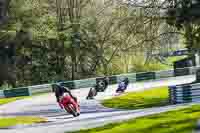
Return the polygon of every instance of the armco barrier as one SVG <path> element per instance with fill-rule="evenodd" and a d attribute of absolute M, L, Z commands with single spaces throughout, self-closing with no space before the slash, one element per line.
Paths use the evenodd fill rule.
<path fill-rule="evenodd" d="M 198 84 L 186 84 L 174 86 L 170 86 L 169 89 L 170 99 L 171 103 L 175 104 L 180 103 L 195 102 L 200 102 L 200 83 L 196 83 Z"/>
<path fill-rule="evenodd" d="M 61 82 L 62 85 L 69 88 L 74 89 L 75 89 L 76 85 L 75 87 L 75 82 L 73 81 L 68 81 L 64 82 Z"/>
<path fill-rule="evenodd" d="M 154 72 L 138 73 L 132 73 L 124 74 L 109 76 L 109 84 L 115 84 L 117 83 L 126 77 L 129 79 L 130 83 L 133 83 L 139 81 L 152 80 L 157 79 L 161 79 L 165 78 L 174 77 L 174 70 L 172 69 L 170 70 L 158 71 Z M 100 80 L 104 77 L 95 77 L 97 78 L 92 78 L 80 80 L 71 81 L 61 82 L 64 86 L 74 89 L 75 88 L 84 88 L 93 87 L 96 83 L 96 81 Z M 188 74 L 187 72 L 188 75 L 193 74 L 196 72 L 197 67 L 193 67 L 189 68 L 186 69 L 189 69 L 190 70 Z M 183 68 L 184 71 L 186 68 Z"/>
<path fill-rule="evenodd" d="M 128 78 L 130 83 L 132 83 L 136 82 L 136 73 L 130 73 L 128 74 L 116 75 L 117 80 L 117 84 L 119 82 L 126 77 Z"/>
<path fill-rule="evenodd" d="M 117 84 L 118 83 L 117 76 L 112 76 L 108 77 L 109 79 L 109 84 Z"/>
<path fill-rule="evenodd" d="M 156 75 L 155 72 L 147 72 L 145 73 L 136 73 L 136 81 L 150 80 L 156 79 Z"/>
<path fill-rule="evenodd" d="M 170 70 L 165 70 L 167 71 L 159 71 L 155 73 L 156 77 L 156 79 L 159 79 L 173 77 L 174 75 L 174 71 Z"/>
<path fill-rule="evenodd" d="M 5 97 L 4 92 L 3 90 L 0 90 L 0 98 L 4 98 Z"/>
<path fill-rule="evenodd" d="M 29 86 L 28 85 L 30 95 L 35 94 L 49 92 L 53 91 L 52 90 L 51 84 L 45 84 L 43 85 Z"/>
<path fill-rule="evenodd" d="M 109 84 L 115 84 L 119 82 L 121 80 L 126 77 L 129 79 L 130 83 L 133 83 L 139 81 L 151 80 L 158 79 L 162 79 L 164 78 L 175 77 L 173 68 L 172 70 L 167 70 L 154 72 L 140 73 L 132 73 L 117 75 L 109 76 Z M 50 92 L 52 91 L 51 84 L 46 84 L 42 85 L 38 85 L 25 87 L 28 88 L 28 93 L 26 88 L 25 91 L 17 92 L 7 90 L 3 93 L 5 94 L 5 92 L 7 96 L 11 96 L 27 95 L 37 94 L 36 93 Z M 85 88 L 92 87 L 96 84 L 96 80 L 102 79 L 102 77 L 98 77 L 96 78 L 92 78 L 80 80 L 71 81 L 61 82 L 64 86 L 72 88 Z M 187 72 L 188 75 L 195 74 L 197 69 L 200 68 L 200 67 L 191 67 L 186 69 L 189 69 L 189 73 Z M 3 96 L 1 92 L 0 94 L 0 99 L 2 95 Z M 21 93 L 23 94 L 19 94 L 19 92 Z M 185 67 L 184 69 L 181 70 L 185 70 Z M 21 88 L 16 88 L 19 89 Z M 16 90 L 15 88 L 14 90 Z M 15 94 L 16 93 L 18 94 Z"/>
<path fill-rule="evenodd" d="M 79 80 L 74 81 L 74 88 L 87 88 L 93 86 L 94 86 L 95 82 L 96 84 L 96 79 L 94 78 L 91 79 Z"/>
<path fill-rule="evenodd" d="M 189 72 L 191 75 L 196 74 L 197 70 L 200 69 L 200 67 L 192 67 L 194 68 L 190 68 L 189 71 Z"/>
<path fill-rule="evenodd" d="M 176 69 L 175 68 L 174 73 L 175 78 L 176 76 L 180 76 L 189 75 L 190 73 L 190 68 L 185 68 L 181 69 Z"/>
<path fill-rule="evenodd" d="M 6 98 L 12 97 L 25 96 L 29 96 L 30 95 L 29 90 L 28 88 L 18 88 L 14 89 L 4 90 L 4 94 Z"/>

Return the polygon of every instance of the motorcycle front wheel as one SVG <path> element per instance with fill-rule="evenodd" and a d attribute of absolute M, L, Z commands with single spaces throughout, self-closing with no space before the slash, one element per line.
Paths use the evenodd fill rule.
<path fill-rule="evenodd" d="M 79 116 L 80 115 L 73 106 L 74 105 L 69 104 L 68 107 L 65 107 L 65 110 L 69 113 L 73 115 L 75 117 Z"/>

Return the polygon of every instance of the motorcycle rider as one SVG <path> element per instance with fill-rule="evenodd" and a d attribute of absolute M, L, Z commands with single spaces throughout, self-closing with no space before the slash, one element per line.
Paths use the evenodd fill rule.
<path fill-rule="evenodd" d="M 97 94 L 98 93 L 95 86 L 93 87 L 91 87 L 89 91 L 88 96 L 87 95 L 86 99 L 94 99 L 94 98 Z"/>
<path fill-rule="evenodd" d="M 123 81 L 127 86 L 129 84 L 129 80 L 126 76 Z"/>
<path fill-rule="evenodd" d="M 68 93 L 75 101 L 77 104 L 77 98 L 74 96 L 72 94 L 69 88 L 62 86 L 61 85 L 57 83 L 58 84 L 53 84 L 52 87 L 55 93 L 56 99 L 60 107 L 63 109 L 63 107 L 60 102 L 60 100 L 64 94 L 64 93 Z"/>
<path fill-rule="evenodd" d="M 93 87 L 98 91 L 103 91 L 108 87 L 109 83 L 109 78 L 105 77 L 104 76 L 101 80 L 97 81 L 96 85 Z"/>
<path fill-rule="evenodd" d="M 104 77 L 103 80 L 105 84 L 105 88 L 107 88 L 109 84 L 109 78 L 108 77 Z"/>
<path fill-rule="evenodd" d="M 122 91 L 123 93 L 126 89 L 129 83 L 129 80 L 126 76 L 119 84 L 118 89 L 115 91 L 120 92 Z"/>

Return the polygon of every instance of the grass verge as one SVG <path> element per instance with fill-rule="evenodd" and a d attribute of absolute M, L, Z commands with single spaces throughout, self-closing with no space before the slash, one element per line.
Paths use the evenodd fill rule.
<path fill-rule="evenodd" d="M 44 93 L 40 93 L 34 94 L 30 96 L 22 96 L 18 97 L 4 98 L 0 98 L 0 105 L 6 104 L 12 102 L 16 101 L 17 100 L 25 99 L 26 98 L 30 98 L 36 96 L 44 95 L 48 93 L 46 92 Z"/>
<path fill-rule="evenodd" d="M 103 101 L 102 104 L 107 107 L 123 109 L 139 109 L 151 107 L 162 106 L 169 104 L 168 95 L 168 87 L 160 87 L 158 88 L 154 88 L 152 89 L 139 92 L 133 92 L 117 97 L 111 98 L 113 99 L 108 99 Z"/>
<path fill-rule="evenodd" d="M 200 105 L 195 105 L 190 107 L 183 109 L 172 111 L 167 112 L 149 116 L 138 118 L 131 120 L 125 121 L 121 123 L 114 123 L 106 125 L 102 127 L 95 128 L 87 130 L 81 130 L 77 132 L 72 132 L 75 133 L 146 133 L 192 133 L 196 127 L 196 123 L 197 121 L 200 117 Z"/>
<path fill-rule="evenodd" d="M 6 104 L 12 102 L 13 102 L 17 100 L 23 99 L 28 97 L 30 96 L 21 96 L 23 97 L 19 97 L 5 98 L 1 98 L 0 101 L 0 105 Z"/>
<path fill-rule="evenodd" d="M 29 124 L 38 123 L 45 122 L 47 121 L 43 118 L 37 117 L 31 117 L 25 116 L 27 117 L 19 117 L 5 118 L 0 118 L 0 128 L 6 128 L 12 126 L 14 126 L 18 124 Z"/>
<path fill-rule="evenodd" d="M 173 57 L 168 57 L 167 60 L 167 62 L 173 64 L 173 62 L 186 58 L 188 56 L 171 56 Z"/>

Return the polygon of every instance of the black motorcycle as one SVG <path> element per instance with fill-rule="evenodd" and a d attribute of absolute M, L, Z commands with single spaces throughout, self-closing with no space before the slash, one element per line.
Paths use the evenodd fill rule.
<path fill-rule="evenodd" d="M 91 88 L 90 89 L 88 95 L 86 98 L 87 99 L 94 99 L 94 98 L 97 94 L 97 89 L 96 91 L 95 87 Z"/>
<path fill-rule="evenodd" d="M 102 81 L 97 82 L 97 85 L 95 87 L 98 93 L 99 92 L 104 92 L 107 86 L 106 86 L 105 82 L 101 80 Z"/>

